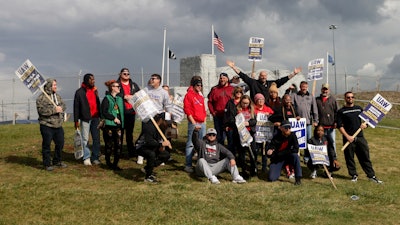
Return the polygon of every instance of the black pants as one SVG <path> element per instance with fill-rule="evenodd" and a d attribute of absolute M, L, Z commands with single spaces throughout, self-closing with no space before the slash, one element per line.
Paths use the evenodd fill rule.
<path fill-rule="evenodd" d="M 124 131 L 126 138 L 127 149 L 128 153 L 128 157 L 133 157 L 136 155 L 137 155 L 135 148 L 133 139 L 133 135 L 135 123 L 135 114 L 124 114 Z"/>
<path fill-rule="evenodd" d="M 361 166 L 364 171 L 369 178 L 375 176 L 375 173 L 370 160 L 368 143 L 364 137 L 358 137 L 351 143 L 350 143 L 348 147 L 344 150 L 344 154 L 349 175 L 351 176 L 358 175 L 356 169 L 355 161 L 354 158 L 354 154 L 356 155 Z"/>
<path fill-rule="evenodd" d="M 103 137 L 105 144 L 105 158 L 107 166 L 108 166 L 112 169 L 117 168 L 117 167 L 120 157 L 122 150 L 122 138 L 123 140 L 122 130 L 118 127 L 109 126 L 105 126 L 103 130 Z M 111 156 L 113 153 L 113 161 L 111 161 Z"/>
<path fill-rule="evenodd" d="M 42 137 L 42 151 L 43 163 L 45 167 L 51 166 L 51 142 L 54 141 L 55 145 L 55 151 L 53 159 L 53 165 L 57 164 L 57 163 L 61 162 L 61 153 L 64 146 L 64 132 L 63 127 L 55 128 L 49 127 L 44 125 L 40 125 L 40 130 Z"/>
<path fill-rule="evenodd" d="M 163 163 L 167 162 L 170 157 L 170 153 L 168 151 L 164 150 L 165 151 L 160 151 L 157 149 L 149 149 L 144 147 L 140 152 L 143 157 L 146 158 L 146 165 L 144 168 L 146 172 L 146 177 L 148 177 L 153 174 L 153 168 Z"/>

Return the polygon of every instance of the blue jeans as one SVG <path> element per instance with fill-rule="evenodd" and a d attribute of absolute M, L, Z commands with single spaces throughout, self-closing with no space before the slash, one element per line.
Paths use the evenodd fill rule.
<path fill-rule="evenodd" d="M 98 128 L 97 127 L 99 124 L 100 119 L 98 118 L 94 118 L 88 122 L 82 121 L 81 122 L 81 132 L 83 143 L 84 149 L 84 153 L 83 160 L 87 159 L 90 157 L 92 161 L 97 160 L 99 160 L 100 154 L 100 132 Z M 91 134 L 92 140 L 92 155 L 89 148 L 89 133 Z"/>
<path fill-rule="evenodd" d="M 40 130 L 42 137 L 42 153 L 43 163 L 45 167 L 51 166 L 51 142 L 54 141 L 55 145 L 55 151 L 53 159 L 53 165 L 57 164 L 57 163 L 61 162 L 61 153 L 64 146 L 64 132 L 63 127 L 55 128 L 49 127 L 44 125 L 40 125 Z"/>
<path fill-rule="evenodd" d="M 276 162 L 272 162 L 270 163 L 269 176 L 269 181 L 275 181 L 279 179 L 281 172 L 282 169 L 285 164 L 289 164 L 294 165 L 295 173 L 295 177 L 302 177 L 302 171 L 300 163 L 300 159 L 297 153 L 292 153 L 288 155 L 287 155 L 285 159 L 281 161 Z"/>
<path fill-rule="evenodd" d="M 186 143 L 185 154 L 186 155 L 185 166 L 190 167 L 192 167 L 192 163 L 193 149 L 192 135 L 196 125 L 200 125 L 201 127 L 200 131 L 199 132 L 199 139 L 201 139 L 205 136 L 206 130 L 206 126 L 205 122 L 203 123 L 194 124 L 189 121 L 188 122 L 188 139 Z"/>
<path fill-rule="evenodd" d="M 324 131 L 326 137 L 328 142 L 328 153 L 330 148 L 332 153 L 333 151 L 334 153 L 333 158 L 335 159 L 337 158 L 336 151 L 336 141 L 335 143 L 336 136 L 336 132 L 334 128 L 325 128 Z"/>

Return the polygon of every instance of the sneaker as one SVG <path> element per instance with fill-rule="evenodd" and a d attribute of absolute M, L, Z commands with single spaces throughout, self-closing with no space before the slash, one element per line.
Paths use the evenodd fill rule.
<path fill-rule="evenodd" d="M 246 182 L 245 178 L 244 180 L 242 176 L 238 175 L 235 179 L 232 180 L 233 183 L 241 184 L 242 183 L 246 183 Z"/>
<path fill-rule="evenodd" d="M 55 169 L 51 166 L 46 166 L 45 169 L 47 171 L 52 171 Z"/>
<path fill-rule="evenodd" d="M 313 179 L 315 179 L 317 176 L 317 171 L 315 170 L 311 173 L 310 177 Z"/>
<path fill-rule="evenodd" d="M 296 178 L 294 185 L 299 186 L 297 185 L 301 185 L 301 179 L 300 178 Z"/>
<path fill-rule="evenodd" d="M 194 172 L 193 168 L 189 166 L 185 166 L 184 171 L 188 173 L 193 173 Z"/>
<path fill-rule="evenodd" d="M 94 159 L 93 164 L 98 165 L 102 164 L 101 163 L 99 160 L 95 160 Z"/>
<path fill-rule="evenodd" d="M 296 174 L 292 173 L 287 177 L 290 179 L 295 179 L 295 175 Z"/>
<path fill-rule="evenodd" d="M 209 179 L 212 184 L 220 184 L 220 182 L 216 176 L 213 176 Z"/>
<path fill-rule="evenodd" d="M 153 183 L 158 183 L 158 182 L 155 176 L 154 175 L 150 175 L 150 176 L 144 179 L 144 182 Z"/>
<path fill-rule="evenodd" d="M 58 162 L 60 163 L 57 163 L 54 165 L 60 168 L 67 168 L 67 165 L 64 163 L 62 162 Z"/>
<path fill-rule="evenodd" d="M 90 159 L 90 158 L 86 159 L 85 159 L 83 163 L 85 166 L 91 166 L 92 165 Z"/>
<path fill-rule="evenodd" d="M 161 166 L 165 166 L 165 163 L 164 162 L 159 165 Z"/>
<path fill-rule="evenodd" d="M 353 182 L 357 182 L 358 178 L 358 175 L 353 175 L 351 181 Z"/>
<path fill-rule="evenodd" d="M 376 183 L 381 184 L 384 182 L 380 180 L 375 176 L 374 176 L 370 178 L 369 179 L 369 180 Z"/>
<path fill-rule="evenodd" d="M 139 155 L 137 160 L 137 164 L 142 165 L 143 163 L 144 157 Z"/>

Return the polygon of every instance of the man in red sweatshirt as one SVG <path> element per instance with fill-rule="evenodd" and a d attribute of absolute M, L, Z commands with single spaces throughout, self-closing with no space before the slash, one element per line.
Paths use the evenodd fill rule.
<path fill-rule="evenodd" d="M 84 165 L 88 166 L 93 164 L 98 165 L 100 164 L 99 156 L 100 158 L 100 133 L 98 127 L 100 119 L 100 102 L 97 89 L 95 86 L 95 79 L 93 74 L 88 73 L 84 75 L 84 79 L 82 84 L 80 88 L 76 91 L 74 99 L 74 115 L 75 129 L 81 128 L 81 131 L 84 149 L 84 157 L 83 155 Z M 89 139 L 89 132 L 92 137 L 92 154 L 90 151 L 88 143 Z"/>
<path fill-rule="evenodd" d="M 218 85 L 214 86 L 211 90 L 208 95 L 208 108 L 213 118 L 214 123 L 214 127 L 217 131 L 217 139 L 218 143 L 224 145 L 225 138 L 226 134 L 225 130 L 223 126 L 223 119 L 226 105 L 228 101 L 232 98 L 232 94 L 234 89 L 234 87 L 230 85 L 228 75 L 225 73 L 221 73 L 220 76 Z M 228 137 L 228 142 L 232 141 L 232 137 Z"/>

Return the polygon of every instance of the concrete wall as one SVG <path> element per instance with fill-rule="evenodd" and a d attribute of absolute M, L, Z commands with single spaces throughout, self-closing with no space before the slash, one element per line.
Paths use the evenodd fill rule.
<path fill-rule="evenodd" d="M 203 54 L 198 56 L 182 58 L 180 61 L 180 86 L 184 88 L 185 93 L 188 86 L 190 86 L 190 81 L 193 76 L 197 75 L 202 77 L 203 81 L 203 93 L 205 97 L 206 97 L 210 90 L 210 88 L 218 83 L 218 76 L 216 73 L 216 56 L 209 54 Z M 174 92 L 182 94 L 181 91 L 184 91 L 180 88 L 175 88 Z"/>

